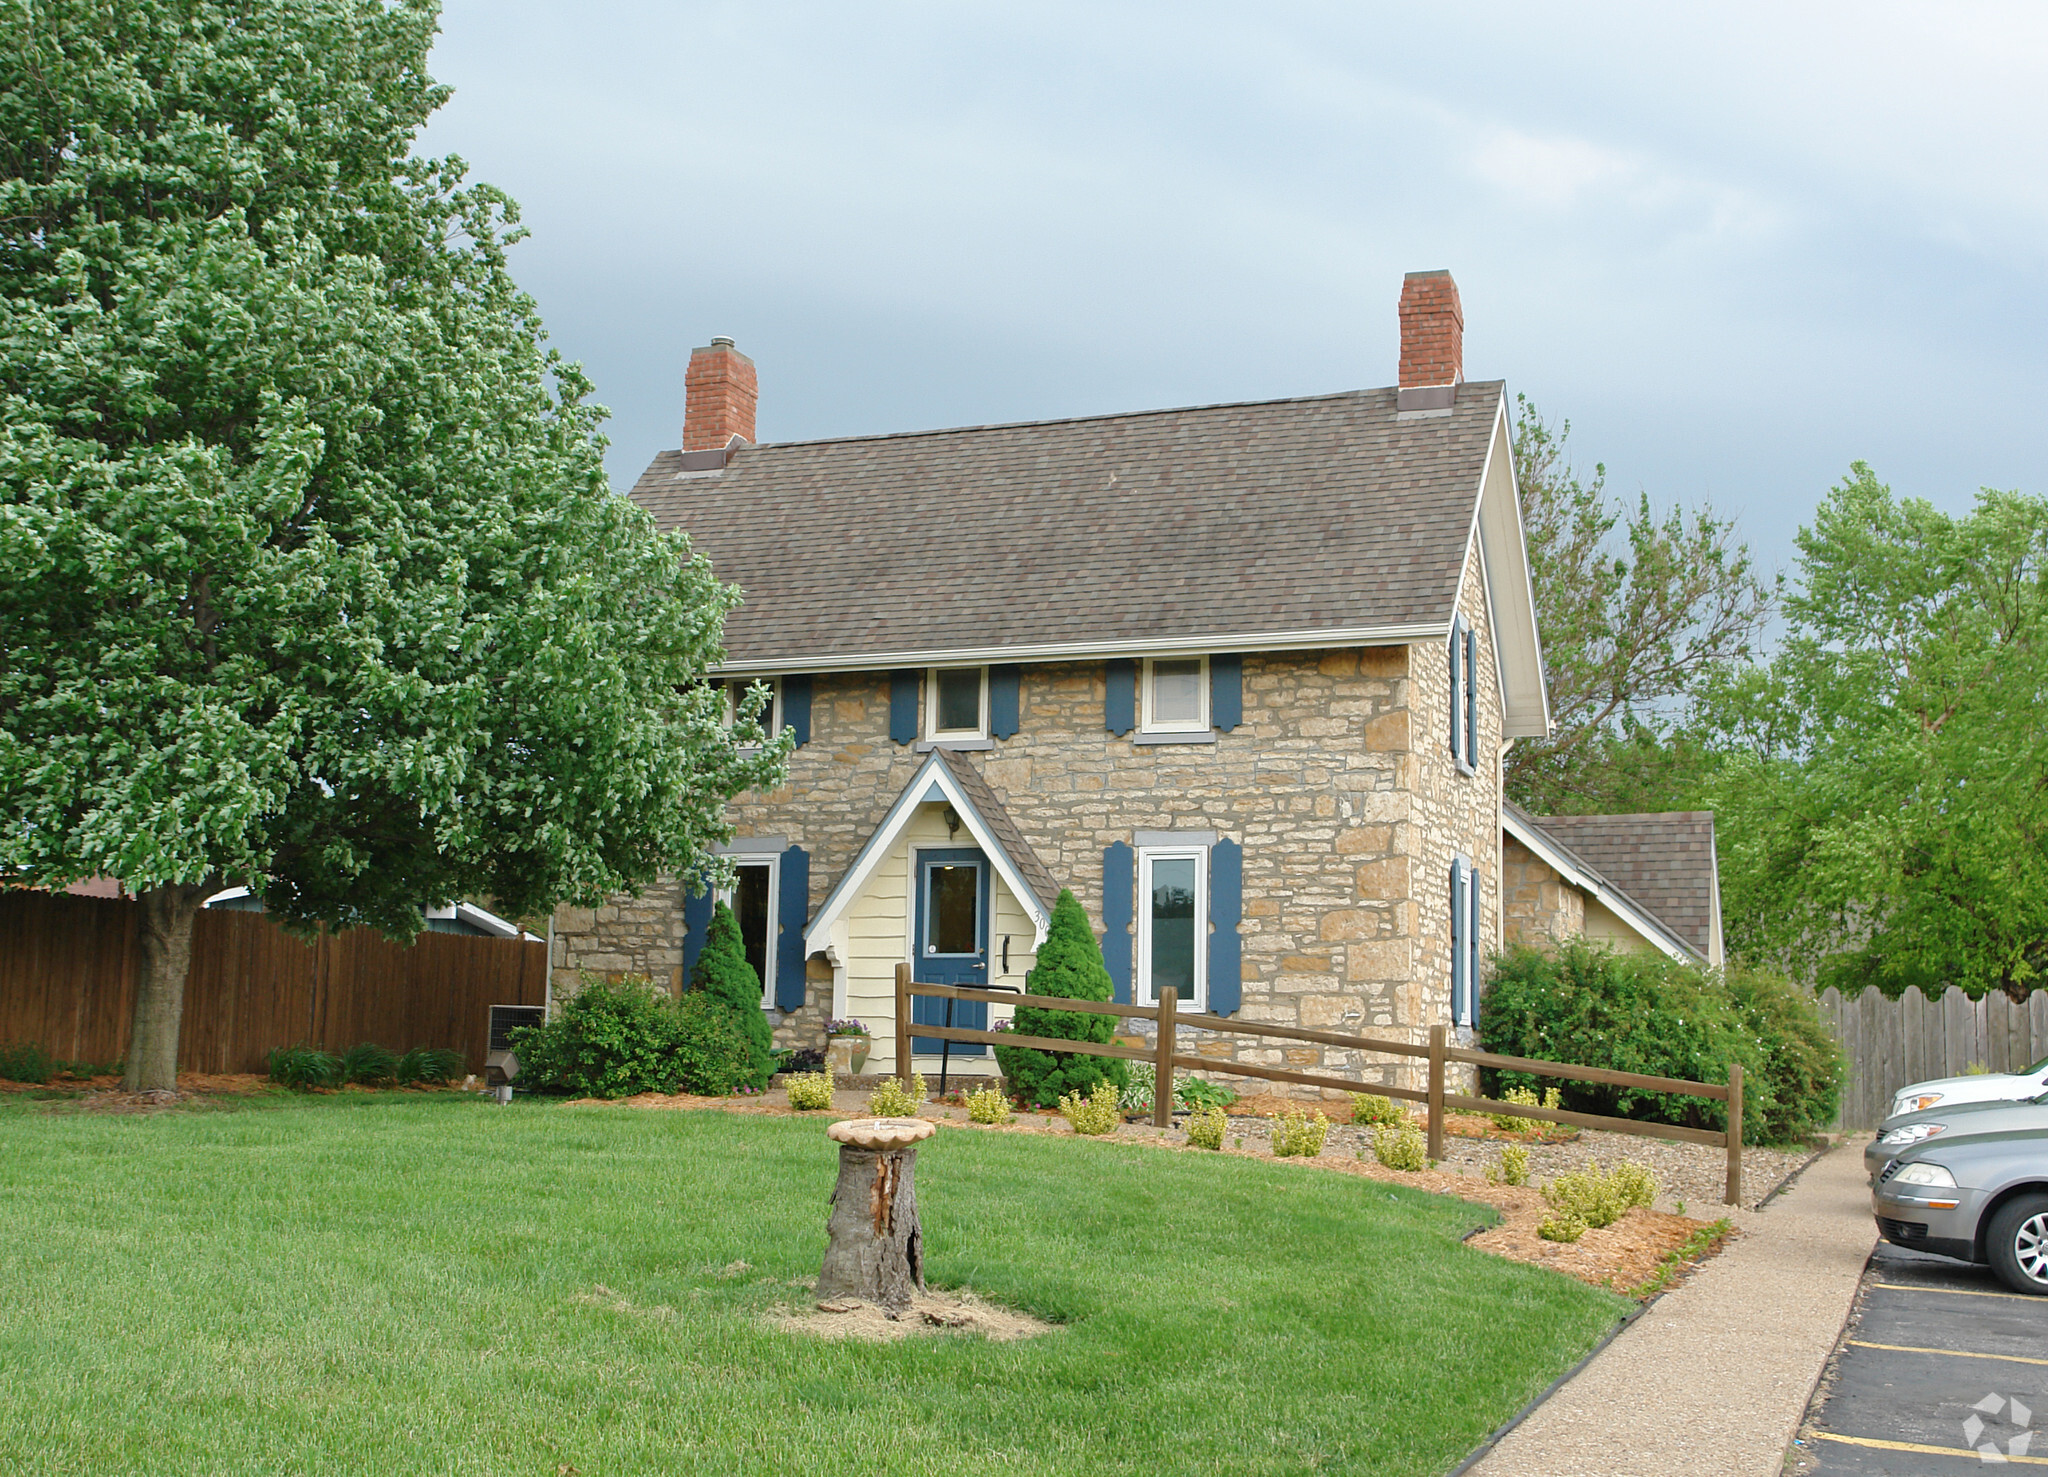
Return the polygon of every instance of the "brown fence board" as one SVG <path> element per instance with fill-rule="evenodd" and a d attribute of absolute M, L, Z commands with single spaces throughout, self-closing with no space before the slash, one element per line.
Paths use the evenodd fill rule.
<path fill-rule="evenodd" d="M 1975 1067 L 1997 1072 L 2020 1072 L 2048 1054 L 2048 991 L 2034 991 L 2024 1003 L 2015 1003 L 1998 991 L 1974 1001 L 1952 986 L 1936 1001 L 1911 990 L 1895 1001 L 1869 989 L 1850 999 L 1831 988 L 1818 996 L 1819 1014 L 1842 1048 L 1848 1068 L 1838 1125 L 1850 1129 L 1870 1128 L 1882 1121 L 1896 1093 L 1910 1083 L 1960 1075 Z"/>
<path fill-rule="evenodd" d="M 488 1007 L 495 1004 L 542 1005 L 546 1000 L 546 945 L 536 942 L 427 931 L 406 947 L 363 929 L 302 942 L 258 912 L 213 908 L 197 919 L 180 1046 L 181 1069 L 206 1072 L 261 1072 L 271 1049 L 304 1041 L 338 1050 L 369 1040 L 401 1052 L 413 1046 L 453 1047 L 479 1073 L 488 1047 Z M 130 900 L 75 897 L 22 890 L 0 893 L 0 1042 L 35 1041 L 61 1059 L 112 1062 L 126 1053 L 139 951 L 137 905 Z"/>

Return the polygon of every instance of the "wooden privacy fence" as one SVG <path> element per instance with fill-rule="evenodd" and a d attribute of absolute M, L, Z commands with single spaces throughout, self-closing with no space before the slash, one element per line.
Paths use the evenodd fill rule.
<path fill-rule="evenodd" d="M 303 1041 L 338 1049 L 371 1040 L 401 1052 L 417 1045 L 454 1048 L 480 1073 L 488 1047 L 488 1009 L 492 1004 L 545 1004 L 547 963 L 544 943 L 427 931 L 406 947 L 363 928 L 301 942 L 261 913 L 209 908 L 197 918 L 179 1053 L 180 1069 L 201 1072 L 262 1072 L 271 1049 Z M 126 1056 L 139 962 L 139 905 L 131 901 L 12 890 L 0 892 L 0 1042 L 37 1042 L 58 1059 L 109 1063 Z"/>
<path fill-rule="evenodd" d="M 908 1078 L 912 1036 L 1154 1062 L 1154 1126 L 1170 1125 L 1172 1069 L 1179 1067 L 1421 1102 L 1426 1105 L 1427 1153 L 1432 1161 L 1444 1158 L 1445 1113 L 1450 1110 L 1531 1118 L 1632 1135 L 1699 1143 L 1726 1149 L 1726 1204 L 1741 1204 L 1742 1066 L 1731 1061 L 1727 1085 L 1665 1078 L 1449 1047 L 1443 1026 L 1432 1026 L 1428 1046 L 1301 1028 L 1241 1022 L 1206 1014 L 1178 1012 L 1177 992 L 1166 988 L 1157 1007 L 1078 1000 L 915 982 L 911 964 L 896 965 L 896 1058 L 899 1076 Z M 1729 1104 L 1727 1132 L 1627 1119 L 1485 1099 L 1446 1091 L 1446 1067 L 1452 1063 L 1724 1101 Z M 1423 1058 L 1427 1060 L 1427 1088 L 1422 1090 L 1180 1053 L 1177 1037 L 1182 1028 L 1320 1044 L 1379 1054 Z M 967 1000 L 1155 1021 L 1158 1034 L 1151 1048 L 1066 1040 L 911 1022 L 912 996 Z"/>
<path fill-rule="evenodd" d="M 1909 1083 L 1963 1074 L 1976 1067 L 1993 1072 L 2018 1072 L 2048 1056 L 2048 990 L 2035 990 L 2024 1003 L 2016 1003 L 2001 992 L 1973 1000 L 1953 985 L 1936 1001 L 1914 988 L 1891 1000 L 1872 988 L 1847 998 L 1831 987 L 1817 997 L 1819 1013 L 1843 1048 L 1848 1067 L 1838 1124 L 1845 1129 L 1873 1128 L 1884 1119 L 1895 1094 Z"/>

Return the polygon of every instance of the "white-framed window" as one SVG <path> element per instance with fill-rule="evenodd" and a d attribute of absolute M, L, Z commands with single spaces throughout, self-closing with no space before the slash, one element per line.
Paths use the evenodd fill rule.
<path fill-rule="evenodd" d="M 987 738 L 989 729 L 989 688 L 987 667 L 932 667 L 926 673 L 926 736 L 932 740 Z"/>
<path fill-rule="evenodd" d="M 755 968 L 762 987 L 761 1007 L 765 1010 L 774 1006 L 776 953 L 775 946 L 778 936 L 779 874 L 780 858 L 772 854 L 735 857 L 735 885 L 718 891 L 717 898 L 732 907 L 742 938 L 747 960 Z"/>
<path fill-rule="evenodd" d="M 1469 774 L 1477 772 L 1478 712 L 1478 633 L 1462 614 L 1454 620 L 1450 636 L 1450 751 L 1459 771 Z"/>
<path fill-rule="evenodd" d="M 1140 700 L 1140 730 L 1146 733 L 1183 733 L 1206 732 L 1211 726 L 1207 656 L 1164 658 L 1147 658 L 1143 665 Z"/>
<path fill-rule="evenodd" d="M 1467 1028 L 1476 1025 L 1483 962 L 1482 893 L 1480 878 L 1474 866 L 1462 856 L 1453 859 L 1450 878 L 1451 1002 L 1452 1024 Z"/>
<path fill-rule="evenodd" d="M 1162 987 L 1175 987 L 1180 1007 L 1190 1010 L 1207 1009 L 1207 988 L 1209 853 L 1205 845 L 1142 847 L 1138 853 L 1137 1003 L 1155 1005 Z"/>
<path fill-rule="evenodd" d="M 766 738 L 772 741 L 781 731 L 783 702 L 782 683 L 780 677 L 735 677 L 726 679 L 723 685 L 725 698 L 724 721 L 728 729 L 736 723 L 741 702 L 749 688 L 758 683 L 767 686 L 771 693 L 770 701 L 760 715 L 760 722 Z"/>

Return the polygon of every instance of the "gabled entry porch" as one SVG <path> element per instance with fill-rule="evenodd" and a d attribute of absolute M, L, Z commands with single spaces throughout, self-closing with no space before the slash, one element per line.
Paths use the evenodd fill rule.
<path fill-rule="evenodd" d="M 805 953 L 822 953 L 833 970 L 833 1016 L 863 1020 L 875 1035 L 868 1072 L 897 1073 L 895 965 L 909 958 L 920 981 L 986 988 L 1021 988 L 1049 924 L 1058 886 L 967 757 L 941 748 L 932 752 L 886 813 L 805 932 Z M 949 1053 L 952 1074 L 992 1074 L 997 1070 L 992 1052 L 956 1043 Z M 986 1029 L 1009 1012 L 977 1002 L 954 1005 L 954 1025 Z M 942 1043 L 914 1036 L 910 1069 L 937 1078 Z M 912 1017 L 916 1024 L 943 1025 L 949 1001 L 918 998 Z"/>

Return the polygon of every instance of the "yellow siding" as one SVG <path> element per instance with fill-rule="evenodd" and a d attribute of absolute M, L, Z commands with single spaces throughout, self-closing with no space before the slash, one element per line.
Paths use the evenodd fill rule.
<path fill-rule="evenodd" d="M 867 1069 L 871 1073 L 894 1073 L 894 984 L 896 964 L 909 960 L 914 913 L 911 891 L 912 848 L 974 845 L 971 836 L 951 837 L 944 824 L 942 804 L 922 804 L 888 853 L 880 859 L 861 894 L 849 905 L 846 985 L 848 1014 L 867 1023 L 875 1038 Z M 1021 987 L 1033 961 L 1034 929 L 1027 911 L 1004 884 L 1000 874 L 993 873 L 991 983 Z M 977 1058 L 953 1058 L 951 1070 L 954 1075 L 995 1073 L 993 1054 Z M 934 1078 L 939 1070 L 939 1057 L 918 1057 L 913 1067 Z M 1010 972 L 1002 973 L 1002 939 L 1010 937 Z M 991 1019 L 1007 1018 L 1011 1011 L 995 1007 Z"/>
<path fill-rule="evenodd" d="M 1595 898 L 1586 899 L 1583 933 L 1587 939 L 1609 943 L 1618 951 L 1633 952 L 1657 952 L 1654 946 L 1637 931 Z"/>

